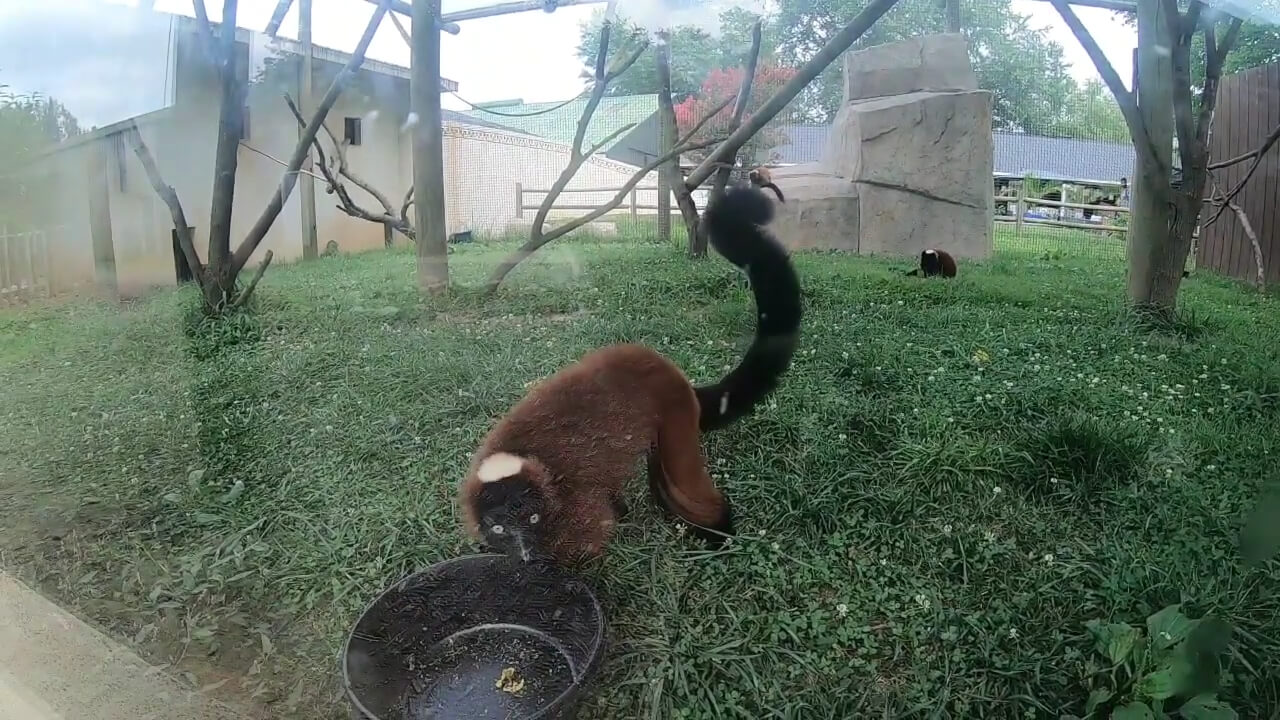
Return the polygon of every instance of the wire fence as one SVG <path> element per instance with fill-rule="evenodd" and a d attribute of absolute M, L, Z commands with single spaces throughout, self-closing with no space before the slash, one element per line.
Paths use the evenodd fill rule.
<path fill-rule="evenodd" d="M 1063 29 L 1011 0 L 974 0 L 964 3 L 958 57 L 943 44 L 923 44 L 876 71 L 856 53 L 945 33 L 946 16 L 937 0 L 902 0 L 841 58 L 826 69 L 739 152 L 737 176 L 758 165 L 769 166 L 794 213 L 838 202 L 871 202 L 870 193 L 886 186 L 900 187 L 902 226 L 874 230 L 885 238 L 935 237 L 959 222 L 941 210 L 920 211 L 925 196 L 975 208 L 963 230 L 985 236 L 994 255 L 1064 255 L 1122 259 L 1134 151 L 1117 105 Z M 595 9 L 572 20 L 542 13 L 527 21 L 572 26 L 584 83 L 553 97 L 532 79 L 505 101 L 472 96 L 466 84 L 442 78 L 444 173 L 446 232 L 450 238 L 527 237 L 537 209 L 576 153 L 590 153 L 553 206 L 548 220 L 555 224 L 608 208 L 581 232 L 634 239 L 636 227 L 662 234 L 658 215 L 670 207 L 672 242 L 684 236 L 676 202 L 662 202 L 658 172 L 639 173 L 663 154 L 663 113 L 659 99 L 659 45 L 650 31 L 629 24 L 624 3 L 610 43 L 609 68 L 635 58 L 595 103 L 589 98 L 603 14 Z M 97 254 L 114 245 L 113 271 L 136 285 L 174 282 L 171 221 L 123 139 L 124 124 L 136 121 L 168 183 L 175 187 L 198 227 L 210 202 L 211 154 L 189 152 L 215 143 L 219 96 L 204 80 L 211 70 L 191 18 L 137 12 L 119 23 L 130 31 L 111 54 L 94 60 L 132 77 L 149 69 L 158 79 L 121 89 L 144 113 L 74 117 L 89 106 L 35 95 L 4 97 L 0 145 L 5 151 L 52 142 L 36 159 L 50 192 L 0 192 L 0 223 L 23 230 L 68 225 L 67 254 L 83 253 L 89 261 L 65 264 L 69 283 L 93 282 Z M 407 52 L 399 65 L 387 53 L 367 59 L 330 112 L 319 139 L 327 154 L 303 179 L 263 245 L 282 263 L 302 256 L 308 222 L 315 225 L 319 247 L 351 252 L 385 247 L 395 235 L 381 218 L 406 214 L 413 176 Z M 786 1 L 759 17 L 742 3 L 674 18 L 668 41 L 675 136 L 704 142 L 728 135 L 754 22 L 762 23 L 760 59 L 746 107 L 748 117 L 790 80 L 829 35 L 861 10 L 861 0 Z M 301 97 L 300 43 L 246 28 L 241 39 L 247 85 L 234 217 L 253 218 L 276 187 L 298 136 L 296 123 L 280 96 Z M 312 86 L 325 89 L 349 59 L 348 48 L 326 47 L 315 55 Z M 482 20 L 474 20 L 444 50 L 473 52 L 494 42 Z M 315 217 L 305 221 L 299 207 L 308 185 L 315 188 Z M 1109 36 L 1111 59 L 1128 57 L 1124 31 Z M 699 148 L 679 156 L 685 172 L 704 160 L 709 150 Z M 844 237 L 849 229 L 823 220 L 812 234 Z M 32 200 L 57 194 L 61 201 L 42 209 Z M 886 213 L 881 209 L 860 211 L 865 233 L 868 218 Z M 841 179 L 854 183 L 859 192 L 835 191 Z M 692 194 L 699 208 L 705 207 L 705 188 Z M 595 111 L 582 133 L 583 113 L 590 104 Z"/>

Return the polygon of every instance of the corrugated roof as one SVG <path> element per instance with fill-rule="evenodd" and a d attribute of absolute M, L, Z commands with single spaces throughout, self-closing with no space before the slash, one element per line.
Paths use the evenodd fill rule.
<path fill-rule="evenodd" d="M 1031 175 L 1044 179 L 1113 181 L 1132 175 L 1135 158 L 1132 144 L 1105 141 L 1049 137 L 997 131 L 993 133 L 995 173 L 1014 176 Z M 787 142 L 770 150 L 770 155 L 776 155 L 775 163 L 787 164 L 817 162 L 822 156 L 830 126 L 798 125 L 785 125 L 778 128 L 787 136 Z"/>
<path fill-rule="evenodd" d="M 558 102 L 525 103 L 517 101 L 510 103 L 492 103 L 480 106 L 504 114 L 498 115 L 480 110 L 472 109 L 460 113 L 469 117 L 496 123 L 556 142 L 568 144 L 573 141 L 578 122 L 588 98 L 582 97 L 551 111 Z M 605 96 L 594 112 L 584 143 L 590 146 L 629 124 L 639 125 L 657 111 L 657 94 L 646 95 Z M 624 133 L 602 148 L 606 152 L 625 137 L 629 133 Z M 537 115 L 529 114 L 549 110 Z"/>

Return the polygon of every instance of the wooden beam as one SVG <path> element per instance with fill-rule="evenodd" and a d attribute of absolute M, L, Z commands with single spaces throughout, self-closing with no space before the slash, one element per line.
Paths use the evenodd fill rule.
<path fill-rule="evenodd" d="M 443 135 L 440 84 L 440 33 L 439 28 L 441 0 L 412 0 L 410 110 L 415 121 L 411 131 L 414 193 L 415 201 L 415 233 L 419 287 L 431 294 L 447 290 L 448 279 L 444 184 Z"/>
<path fill-rule="evenodd" d="M 265 29 L 265 33 L 270 37 L 275 37 L 285 16 L 292 5 L 293 0 L 278 0 L 277 4 Z"/>
<path fill-rule="evenodd" d="M 110 144 L 108 139 L 106 143 L 94 143 L 89 146 L 87 174 L 90 235 L 93 253 L 96 285 L 100 292 L 113 299 L 118 296 L 118 290 L 110 205 L 109 166 L 105 145 Z"/>

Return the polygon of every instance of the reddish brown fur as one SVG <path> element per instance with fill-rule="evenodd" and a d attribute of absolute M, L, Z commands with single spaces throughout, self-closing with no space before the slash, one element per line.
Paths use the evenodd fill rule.
<path fill-rule="evenodd" d="M 502 418 L 481 443 L 461 488 L 462 510 L 468 533 L 480 539 L 479 522 L 473 502 L 483 483 L 475 476 L 481 461 L 497 452 L 509 452 L 526 460 L 519 476 L 543 491 L 548 507 L 539 529 L 540 542 L 558 562 L 598 556 L 610 538 L 617 521 L 615 509 L 623 498 L 624 484 L 652 449 L 662 470 L 659 489 L 682 518 L 697 525 L 713 528 L 724 521 L 728 504 L 707 473 L 699 441 L 699 404 L 691 383 L 674 363 L 651 348 L 633 344 L 619 344 L 596 350 L 536 385 Z"/>
<path fill-rule="evenodd" d="M 941 273 L 943 277 L 952 278 L 957 275 L 957 264 L 953 256 L 943 250 L 935 249 L 941 264 Z"/>

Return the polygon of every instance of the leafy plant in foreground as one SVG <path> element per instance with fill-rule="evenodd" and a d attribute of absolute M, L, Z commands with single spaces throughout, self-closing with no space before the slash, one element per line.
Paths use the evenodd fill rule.
<path fill-rule="evenodd" d="M 1230 638 L 1231 626 L 1224 621 L 1210 616 L 1193 621 L 1182 613 L 1180 604 L 1173 604 L 1149 616 L 1146 621 L 1146 632 L 1126 623 L 1104 623 L 1098 620 L 1090 620 L 1086 627 L 1094 640 L 1094 649 L 1107 660 L 1108 668 L 1096 673 L 1099 685 L 1090 692 L 1086 705 L 1086 716 L 1092 718 L 1108 717 L 1112 720 L 1154 720 L 1158 718 L 1182 718 L 1186 720 L 1233 720 L 1239 716 L 1227 703 L 1217 698 L 1219 662 Z"/>

